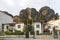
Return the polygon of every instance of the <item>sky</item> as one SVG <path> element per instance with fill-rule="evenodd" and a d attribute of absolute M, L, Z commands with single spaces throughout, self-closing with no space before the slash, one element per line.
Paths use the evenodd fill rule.
<path fill-rule="evenodd" d="M 19 15 L 19 12 L 23 9 L 28 8 L 26 7 L 34 8 L 38 11 L 40 11 L 38 10 L 45 6 L 47 6 L 54 10 L 56 12 L 54 13 L 59 13 L 60 16 L 60 0 L 0 0 L 0 10 L 2 11 L 6 11 L 13 15 L 13 16 L 18 15 Z"/>

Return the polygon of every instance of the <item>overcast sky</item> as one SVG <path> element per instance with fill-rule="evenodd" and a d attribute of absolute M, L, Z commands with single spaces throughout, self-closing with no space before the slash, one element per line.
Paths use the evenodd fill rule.
<path fill-rule="evenodd" d="M 15 15 L 19 15 L 20 10 L 24 9 L 28 7 L 32 8 L 36 8 L 37 10 L 38 12 L 40 8 L 41 10 L 41 7 L 45 6 L 49 6 L 51 8 L 56 12 L 54 13 L 59 13 L 60 16 L 60 0 L 0 0 L 0 10 L 9 12 L 10 14 Z"/>

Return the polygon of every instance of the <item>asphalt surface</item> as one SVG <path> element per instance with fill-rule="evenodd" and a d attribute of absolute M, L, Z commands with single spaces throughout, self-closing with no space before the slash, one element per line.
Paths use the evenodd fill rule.
<path fill-rule="evenodd" d="M 53 39 L 55 38 L 47 39 L 42 38 L 44 39 L 40 39 L 34 38 L 36 39 L 30 38 L 0 38 L 0 40 L 60 40 L 60 39 L 57 38 Z"/>

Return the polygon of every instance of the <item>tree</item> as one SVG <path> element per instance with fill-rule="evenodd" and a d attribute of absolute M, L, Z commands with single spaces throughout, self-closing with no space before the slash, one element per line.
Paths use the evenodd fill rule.
<path fill-rule="evenodd" d="M 24 27 L 24 31 L 26 34 L 26 38 L 29 38 L 29 32 L 32 32 L 33 30 L 33 26 L 30 24 L 29 24 Z"/>
<path fill-rule="evenodd" d="M 26 25 L 24 29 L 26 33 L 26 38 L 29 38 L 29 32 L 31 31 L 31 27 L 32 21 L 33 20 L 29 19 L 29 14 L 31 18 L 31 9 L 30 8 L 26 8 L 26 9 L 21 10 L 20 14 L 19 18 L 20 16 L 20 21 L 24 22 L 25 26 Z"/>

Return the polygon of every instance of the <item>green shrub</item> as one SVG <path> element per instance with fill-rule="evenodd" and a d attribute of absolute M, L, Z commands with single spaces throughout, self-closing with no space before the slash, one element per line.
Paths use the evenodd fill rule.
<path fill-rule="evenodd" d="M 13 33 L 10 31 L 6 31 L 5 34 L 7 35 L 11 35 Z"/>
<path fill-rule="evenodd" d="M 24 32 L 18 31 L 13 32 L 11 31 L 6 31 L 5 34 L 8 35 L 24 35 Z"/>
<path fill-rule="evenodd" d="M 49 32 L 44 32 L 43 34 L 48 35 L 52 34 Z"/>

